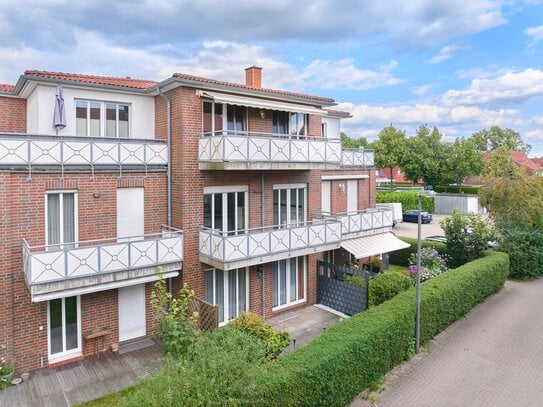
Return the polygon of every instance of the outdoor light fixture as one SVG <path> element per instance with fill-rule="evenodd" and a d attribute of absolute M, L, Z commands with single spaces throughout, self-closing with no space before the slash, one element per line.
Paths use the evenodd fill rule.
<path fill-rule="evenodd" d="M 265 119 L 266 115 L 266 112 L 264 110 L 260 110 L 259 114 L 260 114 L 261 119 Z"/>
<path fill-rule="evenodd" d="M 417 237 L 416 280 L 416 317 L 415 350 L 416 354 L 419 354 L 420 350 L 420 296 L 421 274 L 421 248 L 422 244 L 421 231 L 421 225 L 422 197 L 433 198 L 436 193 L 432 190 L 423 190 L 418 193 L 418 223 L 417 227 L 418 229 Z"/>

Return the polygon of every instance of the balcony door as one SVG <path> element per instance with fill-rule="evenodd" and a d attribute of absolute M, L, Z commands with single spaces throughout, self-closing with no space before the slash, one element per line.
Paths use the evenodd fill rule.
<path fill-rule="evenodd" d="M 71 297 L 61 298 L 50 300 L 47 307 L 48 325 L 48 358 L 50 363 L 72 358 L 81 354 L 81 329 L 80 306 L 80 296 L 73 296 Z"/>
<path fill-rule="evenodd" d="M 73 247 L 73 243 L 77 241 L 77 194 L 74 192 L 55 192 L 46 194 L 46 244 L 49 250 L 56 250 Z"/>
<path fill-rule="evenodd" d="M 245 134 L 247 130 L 247 107 L 234 105 L 224 104 L 207 101 L 203 102 L 203 131 L 204 135 L 211 135 L 222 132 L 225 128 L 229 134 Z"/>
<path fill-rule="evenodd" d="M 305 257 L 297 257 L 278 261 L 272 263 L 273 276 L 272 287 L 272 300 L 273 309 L 275 310 L 297 304 L 305 301 L 306 285 L 306 264 Z"/>
<path fill-rule="evenodd" d="M 230 320 L 235 318 L 241 313 L 248 310 L 249 302 L 249 285 L 248 272 L 247 267 L 225 271 L 218 269 L 214 269 L 206 270 L 205 279 L 206 297 L 206 301 L 219 306 L 219 324 L 225 324 Z"/>
<path fill-rule="evenodd" d="M 247 187 L 211 187 L 204 190 L 204 226 L 213 230 L 222 232 L 225 235 L 233 235 L 246 232 L 248 218 L 248 213 L 247 209 L 248 205 Z"/>
<path fill-rule="evenodd" d="M 274 226 L 286 227 L 288 225 L 300 225 L 305 223 L 306 219 L 306 189 L 304 184 L 293 184 L 291 185 L 278 185 L 274 186 L 273 195 L 273 220 Z"/>

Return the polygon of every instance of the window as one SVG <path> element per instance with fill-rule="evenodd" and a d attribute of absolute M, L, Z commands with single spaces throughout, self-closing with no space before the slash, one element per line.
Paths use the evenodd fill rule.
<path fill-rule="evenodd" d="M 48 323 L 49 355 L 50 359 L 60 359 L 73 356 L 81 352 L 80 317 L 80 296 L 69 297 L 56 299 L 48 301 Z"/>
<path fill-rule="evenodd" d="M 274 186 L 273 197 L 273 222 L 275 226 L 282 225 L 303 224 L 306 218 L 305 214 L 306 202 L 304 185 L 292 185 L 294 186 L 282 188 L 283 187 L 275 188 Z"/>
<path fill-rule="evenodd" d="M 129 106 L 125 104 L 108 103 L 104 102 L 76 100 L 76 135 L 81 136 L 100 137 L 102 136 L 116 138 L 129 138 Z"/>
<path fill-rule="evenodd" d="M 305 286 L 306 282 L 305 271 L 305 257 L 299 257 L 278 261 L 273 263 L 272 297 L 274 309 L 299 303 L 305 301 Z"/>
<path fill-rule="evenodd" d="M 286 112 L 277 111 L 273 111 L 272 128 L 273 128 L 272 133 L 275 134 L 288 134 L 289 114 Z"/>
<path fill-rule="evenodd" d="M 290 120 L 289 125 L 290 135 L 307 135 L 307 115 L 302 113 L 290 113 Z"/>
<path fill-rule="evenodd" d="M 222 131 L 223 127 L 223 105 L 212 102 L 203 102 L 203 131 L 206 135 L 210 135 L 214 132 L 218 132 Z"/>
<path fill-rule="evenodd" d="M 246 107 L 243 106 L 227 105 L 227 131 L 235 133 L 233 134 L 245 132 L 247 130 L 246 123 Z"/>
<path fill-rule="evenodd" d="M 249 302 L 248 275 L 248 270 L 244 268 L 224 271 L 219 269 L 214 269 L 206 270 L 205 278 L 206 296 L 206 301 L 219 306 L 219 323 L 223 324 L 236 317 L 242 312 L 247 311 Z"/>
<path fill-rule="evenodd" d="M 46 196 L 46 245 L 52 245 L 56 249 L 62 249 L 72 245 L 66 245 L 63 243 L 73 243 L 77 241 L 77 196 L 75 192 L 62 192 L 58 193 L 48 193 Z"/>
<path fill-rule="evenodd" d="M 216 192 L 204 193 L 204 227 L 230 234 L 234 234 L 243 233 L 247 224 L 247 195 L 246 191 L 236 191 L 222 192 L 220 186 Z"/>
<path fill-rule="evenodd" d="M 327 123 L 321 123 L 321 134 L 322 138 L 327 138 Z"/>
<path fill-rule="evenodd" d="M 216 102 L 203 101 L 203 133 L 206 135 L 212 135 L 225 129 L 230 133 L 237 134 L 246 132 L 247 128 L 247 120 L 246 107 L 233 105 L 214 103 Z"/>

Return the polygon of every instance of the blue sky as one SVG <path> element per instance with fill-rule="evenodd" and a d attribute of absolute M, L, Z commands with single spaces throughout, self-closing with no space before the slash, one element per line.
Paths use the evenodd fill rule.
<path fill-rule="evenodd" d="M 163 80 L 177 71 L 243 83 L 245 67 L 255 64 L 263 67 L 263 86 L 298 91 L 335 98 L 338 108 L 352 112 L 354 118 L 344 121 L 343 130 L 353 137 L 363 136 L 373 140 L 381 129 L 391 123 L 412 135 L 420 124 L 438 127 L 447 139 L 468 136 L 475 131 L 495 125 L 516 129 L 533 148 L 531 156 L 543 156 L 543 0 L 439 0 L 335 1 L 331 0 L 219 1 L 210 0 L 188 1 L 150 0 L 144 1 L 112 0 L 1 0 L 0 5 L 0 83 L 15 83 L 25 69 L 34 69 Z"/>

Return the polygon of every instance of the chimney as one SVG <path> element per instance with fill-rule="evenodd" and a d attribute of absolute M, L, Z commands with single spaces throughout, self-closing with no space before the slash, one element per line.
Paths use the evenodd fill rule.
<path fill-rule="evenodd" d="M 253 65 L 253 66 L 249 67 L 245 69 L 246 73 L 246 85 L 247 87 L 256 88 L 261 88 L 262 68 Z"/>

